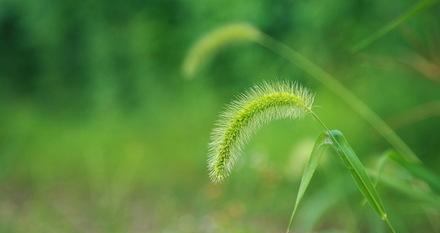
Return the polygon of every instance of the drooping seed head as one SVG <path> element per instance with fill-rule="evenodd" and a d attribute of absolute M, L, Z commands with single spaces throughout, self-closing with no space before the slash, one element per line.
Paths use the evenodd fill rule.
<path fill-rule="evenodd" d="M 235 43 L 245 41 L 254 41 L 259 40 L 261 36 L 261 32 L 257 29 L 251 25 L 244 23 L 234 23 L 219 28 L 207 34 L 193 45 L 184 60 L 182 67 L 182 71 L 186 78 L 192 78 L 196 72 L 201 63 L 207 59 L 208 59 L 211 54 L 223 47 Z"/>
<path fill-rule="evenodd" d="M 288 118 L 294 119 L 299 118 L 311 111 L 314 97 L 308 90 L 295 83 L 282 82 L 280 83 L 265 83 L 255 86 L 246 93 L 240 96 L 239 99 L 231 103 L 222 115 L 217 123 L 217 127 L 213 130 L 209 150 L 208 168 L 210 177 L 213 182 L 219 182 L 228 176 L 237 158 L 242 151 L 243 147 L 248 141 L 253 133 L 259 128 L 272 120 Z"/>

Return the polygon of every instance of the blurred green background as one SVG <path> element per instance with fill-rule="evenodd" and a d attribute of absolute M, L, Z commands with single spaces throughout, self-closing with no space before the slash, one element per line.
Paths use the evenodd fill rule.
<path fill-rule="evenodd" d="M 239 93 L 264 80 L 295 80 L 316 92 L 317 111 L 330 127 L 342 130 L 364 163 L 371 168 L 381 153 L 390 147 L 383 138 L 361 119 L 337 97 L 297 68 L 266 49 L 252 44 L 241 44 L 224 49 L 206 61 L 194 80 L 186 81 L 181 73 L 181 64 L 187 52 L 200 37 L 217 27 L 234 22 L 248 22 L 300 52 L 332 74 L 386 120 L 419 156 L 427 167 L 434 171 L 440 168 L 439 146 L 440 54 L 440 8 L 437 4 L 416 15 L 356 55 L 349 54 L 349 48 L 412 6 L 416 1 L 346 0 L 297 1 L 247 0 L 206 1 L 190 0 L 63 0 L 0 0 L 0 232 L 284 232 L 292 209 L 302 169 L 321 128 L 310 119 L 295 121 L 279 121 L 263 128 L 251 142 L 230 178 L 223 185 L 210 184 L 206 168 L 207 148 L 210 132 L 219 113 Z M 344 232 L 386 232 L 386 228 L 370 207 L 362 205 L 362 199 L 340 162 L 330 153 L 321 165 L 295 221 L 294 229 L 302 232 Z M 399 232 L 438 232 L 440 215 L 412 198 L 379 185 L 379 191 Z"/>

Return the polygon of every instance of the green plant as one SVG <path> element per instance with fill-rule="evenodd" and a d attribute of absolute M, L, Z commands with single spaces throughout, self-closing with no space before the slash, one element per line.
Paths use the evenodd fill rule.
<path fill-rule="evenodd" d="M 431 6 L 439 2 L 438 0 L 420 0 L 411 7 L 406 11 L 373 33 L 355 44 L 351 49 L 351 53 L 356 53 L 365 48 L 391 31 L 397 27 L 405 21 L 418 13 Z"/>
<path fill-rule="evenodd" d="M 208 57 L 220 48 L 232 43 L 251 41 L 258 41 L 261 36 L 261 32 L 252 26 L 244 23 L 238 23 L 224 26 L 221 30 L 215 30 L 208 34 L 204 37 L 199 40 L 196 44 L 190 51 L 187 56 L 182 66 L 182 70 L 186 78 L 191 79 L 195 74 L 202 61 Z"/>
<path fill-rule="evenodd" d="M 309 160 L 303 174 L 294 208 L 287 229 L 289 233 L 294 215 L 318 165 L 320 159 L 326 147 L 330 147 L 334 149 L 350 172 L 359 190 L 380 217 L 381 219 L 385 221 L 392 232 L 396 232 L 395 231 L 388 218 L 380 198 L 364 167 L 351 147 L 341 132 L 337 130 L 330 130 L 317 115 L 313 112 L 312 108 L 314 97 L 308 90 L 296 84 L 285 83 L 265 83 L 259 86 L 255 86 L 238 100 L 234 101 L 221 116 L 216 128 L 213 130 L 208 161 L 209 174 L 213 182 L 219 182 L 226 178 L 230 173 L 234 163 L 241 153 L 244 146 L 251 136 L 257 129 L 265 124 L 277 119 L 286 118 L 296 119 L 306 115 L 312 115 L 315 120 L 323 127 L 324 133 L 317 139 Z"/>
<path fill-rule="evenodd" d="M 386 150 L 378 159 L 376 169 L 367 169 L 369 176 L 374 178 L 375 182 L 375 187 L 382 184 L 392 189 L 399 191 L 399 193 L 406 194 L 409 198 L 421 200 L 421 204 L 427 203 L 438 208 L 440 208 L 439 186 L 440 178 L 437 174 L 418 164 L 414 164 L 408 163 L 400 158 L 394 150 Z M 421 182 L 425 185 L 421 187 L 416 187 L 418 186 L 413 184 Z M 387 171 L 394 171 L 395 174 L 383 174 Z M 395 165 L 390 168 L 385 168 L 391 165 Z"/>
<path fill-rule="evenodd" d="M 224 26 L 209 33 L 193 45 L 183 63 L 183 72 L 185 76 L 189 78 L 194 76 L 196 69 L 212 54 L 221 48 L 228 45 L 243 41 L 254 42 L 267 48 L 289 61 L 301 69 L 314 78 L 340 98 L 350 107 L 382 135 L 384 139 L 390 143 L 404 160 L 410 163 L 416 163 L 420 162 L 419 158 L 393 130 L 387 123 L 380 118 L 377 114 L 332 76 L 301 54 L 257 29 L 251 25 L 243 23 L 238 23 Z"/>

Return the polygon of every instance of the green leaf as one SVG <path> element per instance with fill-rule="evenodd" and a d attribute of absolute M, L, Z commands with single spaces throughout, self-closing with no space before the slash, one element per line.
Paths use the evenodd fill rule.
<path fill-rule="evenodd" d="M 325 151 L 326 147 L 322 145 L 327 145 L 331 144 L 328 137 L 326 133 L 322 133 L 316 141 L 310 156 L 303 173 L 295 203 L 295 205 L 290 218 L 287 230 L 286 232 L 289 233 L 293 219 L 297 209 L 304 195 L 304 194 L 308 187 L 316 169 L 318 165 L 320 159 Z"/>
<path fill-rule="evenodd" d="M 434 190 L 439 187 L 439 176 L 421 165 L 408 163 L 396 154 L 398 153 L 393 150 L 388 150 L 383 153 L 379 159 L 377 168 L 374 170 L 367 169 L 368 175 L 375 180 L 375 185 L 376 187 L 379 183 L 387 187 L 395 190 L 402 194 L 404 194 L 411 198 L 425 203 L 440 209 L 440 196 L 436 194 L 433 190 L 429 189 L 428 190 L 412 185 L 412 182 L 417 180 L 425 182 Z M 410 180 L 406 177 L 396 177 L 396 174 L 391 176 L 390 175 L 384 176 L 385 165 L 388 161 L 394 161 L 399 167 L 401 169 L 407 172 L 412 176 Z"/>
<path fill-rule="evenodd" d="M 297 216 L 295 228 L 296 232 L 315 232 L 315 228 L 324 217 L 330 212 L 333 207 L 342 203 L 346 203 L 343 199 L 357 191 L 355 187 L 354 188 L 346 184 L 350 182 L 345 176 L 331 176 L 328 178 L 328 182 L 319 187 L 319 192 L 308 194 L 308 198 L 302 202 L 302 209 L 301 214 Z M 351 221 L 356 221 L 356 218 L 352 218 L 349 225 L 353 224 Z"/>
<path fill-rule="evenodd" d="M 367 170 L 368 174 L 372 177 L 379 180 L 381 185 L 384 185 L 399 192 L 400 193 L 404 194 L 412 199 L 420 201 L 425 203 L 432 207 L 437 208 L 435 209 L 440 209 L 440 196 L 428 191 L 424 191 L 416 188 L 410 185 L 410 184 L 399 179 L 381 175 L 376 172 L 371 170 Z"/>
<path fill-rule="evenodd" d="M 323 153 L 324 153 L 328 146 L 332 147 L 338 154 L 351 174 L 359 190 L 368 202 L 377 213 L 387 224 L 392 232 L 396 232 L 395 231 L 389 220 L 385 209 L 372 181 L 370 179 L 365 168 L 343 135 L 339 130 L 330 130 L 325 133 L 321 134 L 316 141 L 308 162 L 305 168 L 300 184 L 299 189 L 294 208 L 291 215 L 288 227 L 286 232 L 289 233 L 294 216 L 306 190 L 308 187 Z"/>
<path fill-rule="evenodd" d="M 376 188 L 378 185 L 380 181 L 380 179 L 383 173 L 385 166 L 389 160 L 389 151 L 385 151 L 379 158 L 377 162 L 376 169 L 376 176 L 374 176 L 374 187 Z M 362 205 L 365 205 L 367 202 L 366 198 L 362 201 Z M 371 175 L 370 176 L 371 178 Z"/>
<path fill-rule="evenodd" d="M 416 178 L 417 178 L 426 182 L 435 192 L 440 193 L 440 176 L 424 167 L 423 165 L 419 164 L 410 163 L 402 158 L 398 153 L 392 150 L 387 152 L 390 159 L 394 161 L 404 168 Z"/>
<path fill-rule="evenodd" d="M 330 130 L 327 135 L 331 138 L 332 146 L 336 151 L 344 163 L 347 168 L 350 172 L 359 190 L 379 216 L 386 222 L 392 232 L 396 232 L 395 231 L 388 218 L 387 214 L 380 198 L 372 182 L 369 177 L 365 168 L 347 141 L 342 133 L 338 130 Z"/>
<path fill-rule="evenodd" d="M 352 53 L 358 52 L 369 45 L 373 43 L 390 32 L 391 31 L 396 28 L 405 21 L 418 13 L 440 1 L 436 0 L 421 0 L 413 5 L 413 6 L 393 20 L 386 24 L 378 30 L 362 40 L 355 45 L 351 49 Z"/>

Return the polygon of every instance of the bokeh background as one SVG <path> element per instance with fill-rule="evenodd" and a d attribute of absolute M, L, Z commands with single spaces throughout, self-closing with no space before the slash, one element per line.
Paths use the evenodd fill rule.
<path fill-rule="evenodd" d="M 206 168 L 207 148 L 210 132 L 219 113 L 236 95 L 262 80 L 295 80 L 316 92 L 317 111 L 330 127 L 342 130 L 364 163 L 370 168 L 390 145 L 336 96 L 299 69 L 266 49 L 254 44 L 238 44 L 224 49 L 205 61 L 193 81 L 185 80 L 180 67 L 188 50 L 199 38 L 217 27 L 234 22 L 248 22 L 302 53 L 333 75 L 385 119 L 420 157 L 427 168 L 437 172 L 440 167 L 439 147 L 440 53 L 440 8 L 438 3 L 420 12 L 357 54 L 350 53 L 349 48 L 412 6 L 416 0 L 391 1 L 337 0 L 306 1 L 238 0 L 106 0 L 0 0 L 0 232 L 283 232 L 287 224 L 304 164 L 320 131 L 319 125 L 307 118 L 299 121 L 278 121 L 264 128 L 255 135 L 231 176 L 223 185 L 210 184 Z M 362 199 L 340 161 L 331 152 L 321 164 L 295 220 L 294 229 L 299 232 L 386 232 L 386 227 Z M 439 232 L 438 215 L 414 198 L 378 185 L 379 191 L 399 232 Z"/>

